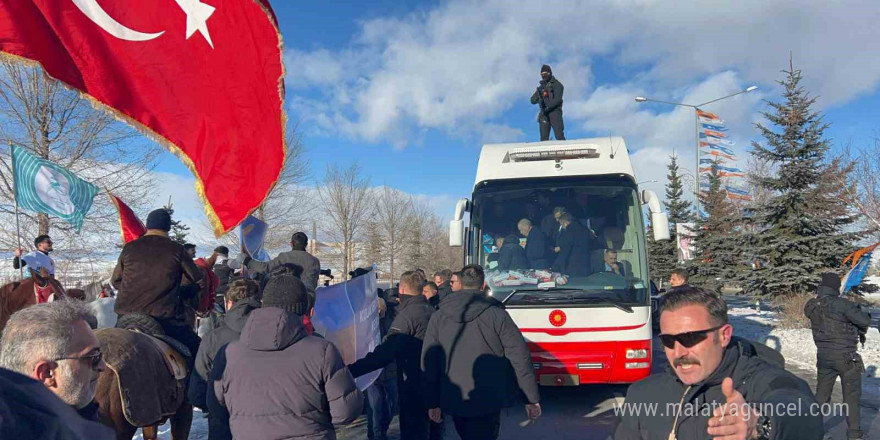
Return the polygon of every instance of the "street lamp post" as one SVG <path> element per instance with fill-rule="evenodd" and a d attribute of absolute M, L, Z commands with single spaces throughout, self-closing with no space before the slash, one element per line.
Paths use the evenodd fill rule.
<path fill-rule="evenodd" d="M 710 104 L 745 93 L 751 92 L 759 88 L 753 85 L 741 91 L 696 105 L 658 100 L 648 98 L 640 96 L 635 97 L 635 101 L 639 103 L 648 102 L 653 102 L 670 105 L 677 106 L 689 107 L 694 109 L 695 123 L 695 152 L 696 156 L 695 163 L 695 171 L 694 200 L 695 212 L 699 217 L 699 195 L 700 187 L 699 183 L 700 179 L 699 164 L 700 142 L 699 137 L 700 125 L 699 116 L 697 111 L 701 107 Z"/>

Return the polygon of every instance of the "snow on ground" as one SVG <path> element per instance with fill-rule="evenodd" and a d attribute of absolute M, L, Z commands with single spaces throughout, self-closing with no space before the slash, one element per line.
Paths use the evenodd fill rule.
<path fill-rule="evenodd" d="M 810 329 L 783 329 L 777 328 L 779 323 L 776 312 L 763 310 L 756 310 L 749 308 L 733 308 L 728 311 L 730 322 L 733 326 L 735 335 L 762 343 L 780 352 L 784 356 L 787 366 L 793 366 L 808 370 L 815 370 L 816 349 Z M 880 398 L 880 371 L 880 332 L 872 326 L 868 332 L 865 347 L 858 347 L 866 368 L 866 372 L 863 381 L 863 393 Z"/>
<path fill-rule="evenodd" d="M 880 291 L 864 295 L 864 298 L 875 305 L 880 305 Z M 863 281 L 863 283 L 867 283 L 875 285 L 880 286 L 880 276 L 874 276 L 870 277 L 866 277 Z"/>
<path fill-rule="evenodd" d="M 204 417 L 202 412 L 197 407 L 194 411 L 189 440 L 208 440 L 208 419 Z M 159 430 L 159 434 L 158 438 L 162 440 L 171 440 L 170 423 L 166 422 Z M 132 440 L 143 440 L 143 435 L 141 430 L 138 430 Z"/>

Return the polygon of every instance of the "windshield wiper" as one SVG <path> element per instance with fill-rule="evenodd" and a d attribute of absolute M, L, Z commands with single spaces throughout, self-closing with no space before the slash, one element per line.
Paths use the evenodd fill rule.
<path fill-rule="evenodd" d="M 602 305 L 611 305 L 627 313 L 634 313 L 632 307 L 616 302 L 607 298 L 601 297 L 586 297 L 582 298 L 576 298 L 579 300 L 586 300 Z"/>
<path fill-rule="evenodd" d="M 591 302 L 600 305 L 608 305 L 613 306 L 627 313 L 634 313 L 632 307 L 619 303 L 605 297 L 593 297 L 589 296 L 581 297 L 571 295 L 567 297 L 557 297 L 540 298 L 540 300 L 549 301 L 567 300 L 580 302 L 581 301 Z M 588 289 L 574 288 L 568 288 L 554 287 L 556 288 L 538 289 L 534 288 L 528 289 L 515 289 L 500 302 L 505 303 L 518 293 L 541 292 L 566 292 L 589 293 Z"/>
<path fill-rule="evenodd" d="M 511 298 L 515 295 L 519 293 L 536 292 L 576 292 L 581 291 L 584 289 L 570 288 L 553 287 L 551 288 L 541 288 L 519 289 L 513 289 L 508 296 L 507 296 L 502 300 L 502 304 L 507 302 Z"/>

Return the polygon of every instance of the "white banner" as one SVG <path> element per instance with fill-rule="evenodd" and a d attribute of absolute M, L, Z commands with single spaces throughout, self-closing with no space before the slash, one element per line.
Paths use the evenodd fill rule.
<path fill-rule="evenodd" d="M 380 333 L 375 268 L 368 273 L 345 282 L 328 287 L 319 288 L 316 292 L 315 314 L 312 320 L 316 332 L 334 344 L 340 352 L 344 361 L 348 365 L 364 357 L 381 343 Z M 357 386 L 362 391 L 369 387 L 382 371 L 378 370 L 355 379 Z"/>
<path fill-rule="evenodd" d="M 695 233 L 694 229 L 695 227 L 694 223 L 678 223 L 676 226 L 676 243 L 678 254 L 678 261 L 683 262 L 688 261 L 693 259 L 694 253 L 693 240 Z"/>

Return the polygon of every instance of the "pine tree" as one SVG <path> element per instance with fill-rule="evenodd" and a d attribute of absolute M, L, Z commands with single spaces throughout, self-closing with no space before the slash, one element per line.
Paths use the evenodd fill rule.
<path fill-rule="evenodd" d="M 694 233 L 695 255 L 693 263 L 696 268 L 696 279 L 702 284 L 720 291 L 725 283 L 735 282 L 742 265 L 737 247 L 737 238 L 736 234 L 740 215 L 738 211 L 728 198 L 718 171 L 719 161 L 713 161 L 710 173 L 703 176 L 708 182 L 708 190 L 700 192 L 699 197 L 702 211 L 706 217 L 701 216 L 696 220 Z"/>
<path fill-rule="evenodd" d="M 856 219 L 841 202 L 827 182 L 829 175 L 845 171 L 833 164 L 824 164 L 830 141 L 824 138 L 824 132 L 828 125 L 822 121 L 822 115 L 810 108 L 817 100 L 799 85 L 802 75 L 800 70 L 795 70 L 790 62 L 789 70 L 783 71 L 786 77 L 778 83 L 784 87 L 783 102 L 768 102 L 774 112 L 764 112 L 762 116 L 773 125 L 755 124 L 764 139 L 763 143 L 753 142 L 753 155 L 759 160 L 767 161 L 778 170 L 776 174 L 761 179 L 758 185 L 772 193 L 768 200 L 757 207 L 753 220 L 757 225 L 758 233 L 752 235 L 753 251 L 766 266 L 763 270 L 746 272 L 744 285 L 753 293 L 777 295 L 812 291 L 817 284 L 820 272 L 838 269 L 840 261 L 851 249 L 855 234 L 843 232 Z"/>
<path fill-rule="evenodd" d="M 182 245 L 187 244 L 187 232 L 190 228 L 179 220 L 174 219 L 174 210 L 170 198 L 168 204 L 163 207 L 168 212 L 171 217 L 171 228 L 169 234 L 169 238 L 173 241 Z"/>
<path fill-rule="evenodd" d="M 677 156 L 672 155 L 667 166 L 668 172 L 665 190 L 666 200 L 664 204 L 669 220 L 670 232 L 670 240 L 659 242 L 653 241 L 653 226 L 649 222 L 648 239 L 649 262 L 652 279 L 656 282 L 668 280 L 672 270 L 682 266 L 678 261 L 676 225 L 680 223 L 688 223 L 691 219 L 690 202 L 683 199 L 683 186 L 682 177 L 679 173 L 679 167 L 677 163 Z"/>

